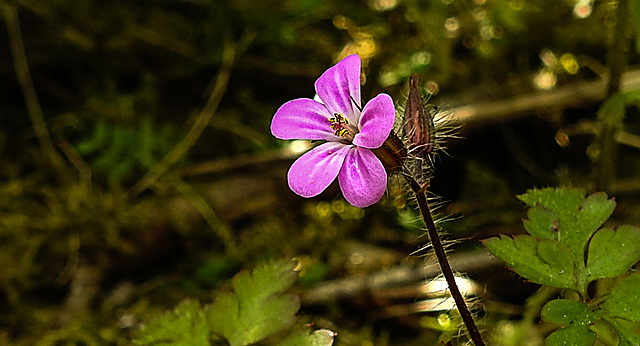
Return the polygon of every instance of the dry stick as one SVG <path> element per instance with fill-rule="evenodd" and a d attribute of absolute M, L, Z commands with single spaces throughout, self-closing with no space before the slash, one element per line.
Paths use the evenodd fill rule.
<path fill-rule="evenodd" d="M 432 217 L 426 196 L 422 191 L 422 188 L 413 177 L 405 176 L 416 196 L 417 202 L 426 226 L 428 233 L 430 239 L 437 258 L 455 303 L 472 340 L 476 346 L 483 346 L 485 345 L 462 295 L 457 285 L 451 268 L 449 262 Z"/>
<path fill-rule="evenodd" d="M 209 123 L 215 112 L 226 90 L 235 58 L 239 47 L 242 49 L 252 40 L 255 34 L 246 32 L 238 43 L 227 41 L 223 47 L 222 64 L 221 68 L 216 78 L 215 86 L 206 104 L 196 119 L 192 127 L 182 141 L 177 145 L 159 162 L 147 172 L 147 174 L 131 188 L 131 195 L 136 196 L 148 188 L 156 182 L 158 178 L 162 175 L 186 153 L 195 143 Z"/>
<path fill-rule="evenodd" d="M 59 154 L 55 150 L 44 119 L 44 115 L 39 103 L 35 89 L 31 78 L 20 27 L 16 6 L 11 4 L 3 4 L 2 8 L 7 27 L 9 37 L 11 52 L 13 57 L 16 75 L 24 96 L 28 112 L 34 131 L 42 150 L 44 156 L 50 160 L 54 168 L 59 172 L 63 170 L 63 161 Z"/>

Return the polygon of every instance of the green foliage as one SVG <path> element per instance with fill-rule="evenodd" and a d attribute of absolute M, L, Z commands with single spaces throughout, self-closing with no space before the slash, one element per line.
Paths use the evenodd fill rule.
<path fill-rule="evenodd" d="M 640 337 L 637 321 L 640 322 L 640 274 L 631 275 L 616 285 L 600 307 L 587 298 L 587 285 L 595 280 L 616 277 L 625 273 L 640 259 L 640 228 L 628 225 L 612 228 L 599 228 L 613 212 L 615 202 L 603 193 L 596 193 L 585 198 L 585 191 L 577 189 L 546 188 L 538 190 L 531 190 L 518 197 L 532 208 L 528 211 L 528 219 L 523 222 L 529 235 L 521 235 L 513 238 L 503 235 L 498 238 L 487 239 L 483 243 L 490 252 L 507 263 L 510 268 L 525 278 L 544 285 L 573 290 L 580 293 L 585 302 L 562 299 L 552 300 L 545 305 L 540 315 L 545 322 L 569 325 L 551 334 L 547 339 L 547 345 L 590 345 L 595 341 L 596 333 L 589 327 L 604 318 L 618 333 L 624 344 L 636 344 Z"/>
<path fill-rule="evenodd" d="M 610 229 L 598 229 L 612 213 L 616 203 L 603 193 L 597 193 L 585 198 L 583 189 L 549 189 L 532 190 L 518 197 L 532 208 L 528 212 L 529 219 L 524 221 L 525 229 L 530 233 L 513 238 L 506 236 L 485 240 L 484 244 L 489 251 L 506 262 L 516 272 L 526 278 L 538 283 L 554 287 L 572 289 L 584 295 L 588 284 L 597 279 L 614 277 L 626 271 L 640 259 L 640 250 L 632 244 L 640 243 L 640 228 L 632 226 L 623 226 L 616 230 Z M 612 256 L 612 250 L 619 256 Z"/>
<path fill-rule="evenodd" d="M 621 341 L 620 345 L 640 345 L 640 272 L 627 277 L 622 280 L 614 287 L 603 305 L 603 309 L 605 309 L 604 319 L 614 327 L 618 331 Z"/>
<path fill-rule="evenodd" d="M 194 346 L 209 345 L 209 329 L 207 325 L 205 314 L 198 302 L 187 299 L 182 302 L 171 312 L 169 312 L 158 318 L 141 328 L 142 336 L 135 340 L 135 344 L 146 345 L 187 345 Z"/>
<path fill-rule="evenodd" d="M 332 345 L 335 334 L 331 330 L 321 329 L 317 330 L 310 333 L 309 328 L 298 328 L 295 332 L 288 336 L 279 346 L 297 346 L 301 345 L 310 346 L 321 346 Z"/>
<path fill-rule="evenodd" d="M 622 126 L 625 115 L 625 108 L 632 105 L 636 105 L 640 104 L 640 90 L 629 90 L 631 91 L 622 92 L 612 96 L 605 101 L 599 110 L 597 114 L 601 121 L 602 121 L 607 125 L 614 128 L 621 128 Z"/>
<path fill-rule="evenodd" d="M 184 301 L 174 310 L 152 321 L 140 330 L 141 335 L 135 340 L 135 344 L 148 345 L 209 345 L 212 333 L 227 340 L 231 346 L 252 344 L 284 330 L 292 328 L 296 320 L 296 314 L 300 307 L 300 300 L 296 295 L 284 293 L 297 280 L 297 273 L 294 269 L 295 263 L 283 260 L 259 267 L 252 272 L 243 271 L 235 275 L 231 281 L 233 292 L 224 292 L 219 294 L 212 304 L 202 307 L 198 302 L 188 299 Z M 327 346 L 333 343 L 334 332 L 326 330 L 318 330 L 311 333 L 308 327 L 293 328 L 290 335 L 282 341 L 282 345 L 308 345 Z"/>
<path fill-rule="evenodd" d="M 593 343 L 596 335 L 593 331 L 589 330 L 589 326 L 597 321 L 601 316 L 600 311 L 594 311 L 588 306 L 580 302 L 563 299 L 549 301 L 542 309 L 541 316 L 544 321 L 557 324 L 568 324 L 570 325 L 554 332 L 547 338 L 546 345 L 566 345 L 568 340 L 572 345 L 587 345 Z"/>
<path fill-rule="evenodd" d="M 300 307 L 299 297 L 289 294 L 285 295 L 281 294 L 294 283 L 298 274 L 293 270 L 294 262 L 284 261 L 257 269 L 251 274 L 245 271 L 238 274 L 232 279 L 233 292 L 226 292 L 219 295 L 211 306 L 207 313 L 207 319 L 212 331 L 226 338 L 232 346 L 251 344 L 277 332 L 292 326 L 295 321 L 295 314 Z"/>
<path fill-rule="evenodd" d="M 100 120 L 95 123 L 94 128 L 90 136 L 82 140 L 76 144 L 76 149 L 82 156 L 89 157 L 93 170 L 106 175 L 110 180 L 121 180 L 131 173 L 136 169 L 150 168 L 172 148 L 177 142 L 177 137 L 170 127 L 166 126 L 156 130 L 150 118 L 144 118 L 137 128 L 123 125 L 115 125 Z"/>

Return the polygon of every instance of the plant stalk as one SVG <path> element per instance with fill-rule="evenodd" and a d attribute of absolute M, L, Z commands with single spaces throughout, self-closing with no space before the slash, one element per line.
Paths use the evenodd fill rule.
<path fill-rule="evenodd" d="M 609 49 L 608 66 L 609 64 L 609 80 L 607 88 L 607 99 L 620 92 L 622 75 L 627 63 L 629 44 L 629 27 L 631 8 L 631 0 L 619 0 L 617 5 L 616 14 L 617 21 L 614 30 L 614 34 L 613 41 Z M 618 129 L 605 122 L 599 139 L 600 149 L 599 159 L 597 160 L 596 189 L 603 191 L 608 191 L 615 177 L 617 146 L 614 137 Z"/>
<path fill-rule="evenodd" d="M 449 289 L 468 332 L 471 339 L 476 346 L 484 346 L 485 344 L 476 326 L 472 316 L 460 291 L 455 281 L 454 275 L 451 268 L 442 243 L 440 239 L 434 222 L 431 213 L 426 196 L 421 187 L 413 177 L 405 176 L 416 197 L 420 211 L 424 221 L 437 258 L 443 274 L 447 282 Z"/>

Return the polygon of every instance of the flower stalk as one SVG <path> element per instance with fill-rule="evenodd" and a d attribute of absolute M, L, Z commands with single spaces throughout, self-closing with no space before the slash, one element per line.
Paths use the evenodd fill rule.
<path fill-rule="evenodd" d="M 423 189 L 413 177 L 407 175 L 405 177 L 416 197 L 417 202 L 435 253 L 444 276 L 448 285 L 449 289 L 471 339 L 476 346 L 484 346 L 484 343 L 472 316 L 460 291 L 457 285 L 443 245 L 439 237 L 429 206 L 426 196 Z"/>
<path fill-rule="evenodd" d="M 409 82 L 409 95 L 405 111 L 405 134 L 407 138 L 407 144 L 404 157 L 397 156 L 398 161 L 403 161 L 406 157 L 406 153 L 410 154 L 415 162 L 406 169 L 404 176 L 415 196 L 430 239 L 444 277 L 471 339 L 476 346 L 485 345 L 464 299 L 456 283 L 455 278 L 433 219 L 425 192 L 429 182 L 423 182 L 424 179 L 421 160 L 428 160 L 429 155 L 437 144 L 433 119 L 425 109 L 426 105 L 419 91 L 419 79 L 417 75 L 411 75 Z"/>

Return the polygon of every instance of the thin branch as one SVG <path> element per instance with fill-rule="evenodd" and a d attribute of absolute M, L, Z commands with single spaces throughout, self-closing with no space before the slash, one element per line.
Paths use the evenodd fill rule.
<path fill-rule="evenodd" d="M 8 32 L 11 51 L 13 58 L 16 75 L 24 96 L 28 112 L 34 131 L 39 143 L 44 156 L 51 161 L 54 168 L 60 172 L 63 168 L 63 161 L 59 153 L 55 150 L 45 121 L 43 112 L 38 100 L 30 73 L 21 32 L 17 9 L 14 4 L 7 3 L 2 5 L 2 8 Z"/>
<path fill-rule="evenodd" d="M 385 269 L 367 276 L 359 275 L 321 283 L 305 292 L 302 296 L 304 305 L 320 304 L 337 300 L 353 297 L 364 292 L 380 290 L 391 288 L 438 276 L 442 272 L 439 264 L 435 263 L 415 268 L 405 265 Z M 485 251 L 455 254 L 449 258 L 451 265 L 462 272 L 485 270 L 492 267 L 501 267 L 505 264 Z"/>
<path fill-rule="evenodd" d="M 182 158 L 195 143 L 209 124 L 226 90 L 234 62 L 238 51 L 239 46 L 242 50 L 252 40 L 255 34 L 246 32 L 238 42 L 227 41 L 223 47 L 222 64 L 217 76 L 214 88 L 207 102 L 202 110 L 197 117 L 193 125 L 182 141 L 173 148 L 166 156 L 147 172 L 145 176 L 132 187 L 131 194 L 134 196 L 139 194 L 155 183 L 159 177 L 166 173 L 168 169 Z"/>
<path fill-rule="evenodd" d="M 586 102 L 594 103 L 604 100 L 607 96 L 607 81 L 602 79 L 587 81 L 581 81 L 558 87 L 549 91 L 541 91 L 529 93 L 502 100 L 482 102 L 478 102 L 460 107 L 443 108 L 443 112 L 454 112 L 453 120 L 462 123 L 480 123 L 494 121 L 502 121 L 526 116 L 538 110 L 552 108 L 564 108 L 572 106 L 584 106 Z M 621 75 L 620 90 L 624 91 L 640 89 L 640 70 L 636 69 L 625 72 Z"/>
<path fill-rule="evenodd" d="M 192 186 L 178 178 L 172 180 L 173 186 L 186 198 L 205 220 L 223 243 L 227 252 L 232 256 L 236 254 L 238 249 L 234 239 L 232 230 L 219 218 L 213 209 L 207 202 Z"/>
<path fill-rule="evenodd" d="M 483 346 L 485 345 L 463 297 L 455 281 L 455 278 L 442 243 L 439 237 L 437 229 L 433 220 L 426 196 L 422 191 L 422 188 L 413 177 L 404 176 L 409 183 L 411 188 L 415 194 L 419 208 L 426 226 L 433 248 L 455 303 L 472 340 L 476 346 Z"/>

